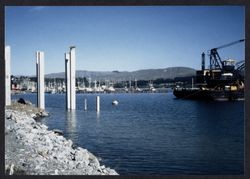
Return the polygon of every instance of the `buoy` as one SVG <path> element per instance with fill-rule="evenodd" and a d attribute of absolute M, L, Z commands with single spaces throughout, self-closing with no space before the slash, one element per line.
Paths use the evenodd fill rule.
<path fill-rule="evenodd" d="M 115 100 L 111 103 L 114 105 L 118 105 L 118 101 L 116 100 Z"/>

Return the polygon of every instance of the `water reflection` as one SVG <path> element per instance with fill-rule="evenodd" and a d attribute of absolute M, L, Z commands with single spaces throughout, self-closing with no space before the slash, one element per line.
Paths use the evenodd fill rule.
<path fill-rule="evenodd" d="M 66 133 L 70 136 L 68 137 L 73 138 L 74 136 L 75 131 L 78 131 L 76 130 L 77 122 L 76 111 L 74 110 L 69 110 L 67 111 L 66 112 L 66 129 L 65 127 Z"/>
<path fill-rule="evenodd" d="M 96 115 L 96 119 L 99 120 L 100 118 L 100 112 L 98 111 Z"/>

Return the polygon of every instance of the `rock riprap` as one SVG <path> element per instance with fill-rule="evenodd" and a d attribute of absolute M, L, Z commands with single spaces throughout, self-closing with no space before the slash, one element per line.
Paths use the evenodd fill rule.
<path fill-rule="evenodd" d="M 37 113 L 27 112 L 27 110 L 24 106 L 23 110 L 15 110 L 10 108 L 5 110 L 5 171 L 7 175 L 79 175 L 119 175 L 116 171 L 100 164 L 98 159 L 89 151 L 80 147 L 72 147 L 74 146 L 72 141 L 65 138 L 61 135 L 54 131 L 50 131 L 47 126 L 36 121 Z"/>

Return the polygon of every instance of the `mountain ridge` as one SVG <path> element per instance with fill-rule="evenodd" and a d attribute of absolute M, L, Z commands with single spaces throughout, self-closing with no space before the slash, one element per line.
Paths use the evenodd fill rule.
<path fill-rule="evenodd" d="M 186 67 L 166 67 L 168 68 L 154 69 L 144 69 L 128 72 L 130 71 L 116 71 L 118 70 L 110 71 L 94 71 L 80 70 L 76 70 L 76 78 L 81 77 L 91 78 L 91 80 L 94 80 L 103 81 L 105 80 L 118 81 L 139 80 L 153 80 L 161 78 L 166 79 L 173 79 L 177 77 L 181 77 L 192 76 L 196 74 L 196 70 L 192 68 Z M 65 72 L 60 72 L 58 73 L 53 73 L 47 74 L 46 73 L 45 78 L 64 78 L 65 76 Z"/>

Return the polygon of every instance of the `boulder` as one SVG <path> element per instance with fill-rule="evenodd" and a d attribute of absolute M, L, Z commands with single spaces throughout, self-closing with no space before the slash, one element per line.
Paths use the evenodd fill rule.
<path fill-rule="evenodd" d="M 5 114 L 5 118 L 7 119 L 11 119 L 11 117 L 12 113 L 10 111 L 6 111 Z"/>
<path fill-rule="evenodd" d="M 21 104 L 26 104 L 25 100 L 23 98 L 19 98 L 19 100 L 17 102 Z"/>
<path fill-rule="evenodd" d="M 62 135 L 63 135 L 63 131 L 59 129 L 54 129 L 52 130 L 55 134 Z"/>
<path fill-rule="evenodd" d="M 83 163 L 86 165 L 90 164 L 89 163 L 89 157 L 88 153 L 85 153 L 80 151 L 76 151 L 75 156 L 75 160 Z"/>

